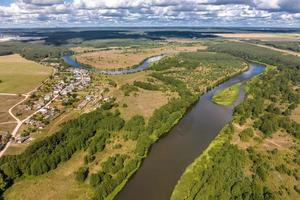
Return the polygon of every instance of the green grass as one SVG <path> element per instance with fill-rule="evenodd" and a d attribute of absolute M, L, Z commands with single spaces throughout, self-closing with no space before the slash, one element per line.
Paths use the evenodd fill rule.
<path fill-rule="evenodd" d="M 51 75 L 52 69 L 41 65 L 32 61 L 27 60 L 16 54 L 12 55 L 0 56 L 0 81 L 1 79 L 0 88 L 0 93 L 24 93 L 28 92 L 32 90 L 38 86 Z"/>
<path fill-rule="evenodd" d="M 23 177 L 16 181 L 13 186 L 8 189 L 3 195 L 4 199 L 12 200 L 31 199 L 29 200 L 50 199 L 58 199 L 62 200 L 69 199 L 76 199 L 80 200 L 91 199 L 93 192 L 87 183 L 79 183 L 75 181 L 74 173 L 77 169 L 83 165 L 84 152 L 78 152 L 68 161 L 64 163 L 59 165 L 57 169 L 51 171 L 40 176 L 31 176 Z"/>
<path fill-rule="evenodd" d="M 235 101 L 238 96 L 240 90 L 241 84 L 242 83 L 237 83 L 216 93 L 213 97 L 212 100 L 214 103 L 225 106 L 229 106 L 230 105 Z"/>

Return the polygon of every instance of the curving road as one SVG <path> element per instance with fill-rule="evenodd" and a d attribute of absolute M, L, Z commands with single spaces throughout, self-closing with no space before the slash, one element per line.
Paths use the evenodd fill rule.
<path fill-rule="evenodd" d="M 18 131 L 20 128 L 26 121 L 39 112 L 43 109 L 49 106 L 53 101 L 59 97 L 59 95 L 55 95 L 49 102 L 39 109 L 27 117 L 25 119 L 21 120 L 16 116 L 14 115 L 12 111 L 15 107 L 19 105 L 25 101 L 30 97 L 32 93 L 36 91 L 41 85 L 38 86 L 38 87 L 31 91 L 25 94 L 22 94 L 25 98 L 14 105 L 8 111 L 10 115 L 14 118 L 17 124 L 12 133 L 11 132 L 12 137 L 15 137 L 17 135 Z M 6 144 L 5 148 L 2 149 L 0 153 L 0 157 L 2 157 L 3 156 L 5 152 L 11 144 L 12 142 L 12 140 L 11 140 Z M 0 93 L 0 95 L 7 95 L 12 96 L 16 96 L 19 94 L 5 93 Z M 79 85 L 83 80 L 83 75 L 80 71 L 81 79 L 74 85 Z M 11 121 L 10 123 L 12 123 Z"/>
<path fill-rule="evenodd" d="M 35 114 L 37 113 L 42 109 L 49 105 L 57 96 L 55 97 L 48 103 L 43 107 L 38 110 L 29 116 L 25 119 L 24 120 L 20 120 L 18 117 L 13 114 L 12 110 L 17 106 L 21 104 L 27 100 L 31 95 L 32 93 L 36 91 L 45 83 L 49 80 L 49 78 L 32 90 L 24 94 L 21 94 L 24 98 L 25 99 L 23 99 L 9 108 L 8 112 L 15 120 L 15 122 L 9 121 L 11 122 L 6 122 L 7 123 L 18 123 L 11 134 L 13 138 L 14 137 L 17 135 L 18 131 L 25 121 L 29 119 Z M 12 141 L 10 140 L 6 145 L 0 152 L 0 157 L 2 157 L 7 149 L 11 145 Z M 19 96 L 20 94 L 8 93 L 0 93 L 0 96 Z M 53 76 L 56 72 L 56 70 L 54 67 L 53 70 L 52 74 Z M 5 122 L 4 123 L 0 123 L 3 124 L 5 123 Z"/>
<path fill-rule="evenodd" d="M 22 94 L 22 96 L 26 97 L 11 107 L 8 112 L 9 112 L 9 113 L 15 120 L 17 124 L 12 133 L 11 132 L 12 137 L 15 137 L 19 129 L 22 125 L 25 122 L 23 122 L 16 116 L 12 113 L 12 111 L 15 107 L 19 105 L 28 99 L 30 95 L 30 93 L 26 93 L 28 94 Z M 2 157 L 5 152 L 10 145 L 12 141 L 10 140 L 6 145 L 1 151 L 0 153 L 0 157 Z M 7 95 L 12 96 L 17 96 L 17 94 L 12 94 L 0 93 L 0 95 L 7 96 Z"/>

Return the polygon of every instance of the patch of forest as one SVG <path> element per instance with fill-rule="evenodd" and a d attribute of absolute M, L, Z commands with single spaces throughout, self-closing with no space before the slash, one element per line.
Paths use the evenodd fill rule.
<path fill-rule="evenodd" d="M 214 50 L 212 51 L 227 53 L 248 60 L 253 60 L 269 64 L 280 68 L 289 67 L 293 67 L 299 69 L 300 69 L 300 58 L 295 56 L 289 55 L 283 55 L 282 53 L 265 48 L 245 43 L 239 42 L 223 41 L 225 42 L 219 42 L 215 44 L 210 46 L 209 49 Z"/>
<path fill-rule="evenodd" d="M 32 44 L 28 45 L 27 43 L 19 42 L 2 42 L 4 43 L 0 43 L 0 56 L 14 54 L 19 54 L 27 59 L 32 60 L 39 61 L 45 58 L 59 58 L 64 54 L 71 52 L 64 47 L 60 47 L 35 43 L 37 44 Z"/>

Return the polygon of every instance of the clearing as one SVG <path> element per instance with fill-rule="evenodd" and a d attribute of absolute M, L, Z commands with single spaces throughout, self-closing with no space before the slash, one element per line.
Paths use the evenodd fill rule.
<path fill-rule="evenodd" d="M 117 88 L 111 87 L 110 90 L 110 95 L 116 97 L 117 101 L 120 106 L 119 108 L 125 120 L 127 120 L 137 114 L 143 115 L 147 120 L 153 114 L 154 110 L 166 104 L 172 97 L 176 97 L 176 94 L 168 91 L 163 92 L 161 91 L 155 91 L 145 90 L 140 88 L 135 92 L 127 96 L 124 93 L 120 88 L 124 85 L 128 84 L 131 85 L 136 81 L 146 81 L 149 76 L 150 72 L 148 71 L 138 72 L 138 73 L 122 75 L 113 76 L 109 77 L 116 82 L 118 86 Z M 125 103 L 126 107 L 123 106 Z"/>
<path fill-rule="evenodd" d="M 43 66 L 35 62 L 27 60 L 19 55 L 14 54 L 12 55 L 4 56 L 0 56 L 0 93 L 26 93 L 34 89 L 40 85 L 45 79 L 51 75 L 52 69 L 48 67 Z"/>

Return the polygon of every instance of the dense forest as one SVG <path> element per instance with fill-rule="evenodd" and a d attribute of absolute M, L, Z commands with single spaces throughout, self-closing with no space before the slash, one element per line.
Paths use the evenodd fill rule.
<path fill-rule="evenodd" d="M 299 159 L 296 158 L 299 151 L 299 143 L 300 125 L 290 118 L 291 112 L 300 104 L 300 94 L 299 90 L 300 82 L 300 72 L 298 68 L 299 58 L 291 56 L 278 55 L 278 53 L 250 45 L 230 42 L 230 46 L 227 42 L 213 46 L 212 49 L 249 59 L 280 66 L 277 68 L 270 68 L 262 75 L 250 81 L 247 85 L 247 93 L 244 102 L 237 106 L 234 111 L 234 120 L 222 130 L 218 137 L 212 142 L 205 152 L 200 155 L 187 169 L 179 181 L 171 196 L 173 200 L 186 199 L 285 199 L 299 197 Z M 292 146 L 287 154 L 280 146 L 270 150 L 265 150 L 262 144 L 272 136 L 281 132 L 284 135 L 276 137 L 292 138 Z M 285 179 L 275 183 L 274 175 L 279 173 L 280 177 Z"/>
<path fill-rule="evenodd" d="M 300 42 L 294 41 L 252 41 L 259 44 L 262 44 L 270 46 L 281 49 L 289 50 L 291 51 L 300 52 Z"/>
<path fill-rule="evenodd" d="M 4 43 L 0 43 L 0 56 L 4 55 L 15 54 L 13 53 L 19 54 L 24 57 L 30 60 L 34 60 L 39 61 L 45 58 L 59 58 L 64 54 L 69 53 L 70 51 L 63 47 L 58 47 L 49 45 L 39 44 L 37 43 L 28 45 L 27 43 L 19 42 L 2 42 Z"/>
<path fill-rule="evenodd" d="M 295 56 L 289 55 L 283 55 L 282 53 L 261 47 L 257 47 L 257 46 L 239 42 L 230 42 L 224 41 L 226 42 L 220 42 L 216 44 L 211 46 L 210 49 L 214 51 L 226 53 L 248 60 L 252 60 L 261 62 L 276 66 L 281 68 L 282 67 L 294 67 L 298 69 L 300 68 L 300 65 L 299 58 Z"/>

